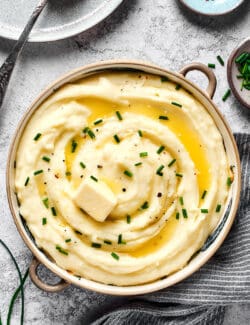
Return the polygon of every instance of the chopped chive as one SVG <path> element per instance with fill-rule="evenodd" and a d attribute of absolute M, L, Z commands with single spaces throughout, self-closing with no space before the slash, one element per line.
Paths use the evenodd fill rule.
<path fill-rule="evenodd" d="M 208 67 L 214 69 L 215 69 L 216 65 L 212 63 L 208 63 Z"/>
<path fill-rule="evenodd" d="M 205 189 L 201 197 L 201 199 L 204 199 L 207 193 L 207 191 Z"/>
<path fill-rule="evenodd" d="M 85 169 L 86 167 L 86 165 L 82 162 L 79 163 L 82 168 Z"/>
<path fill-rule="evenodd" d="M 86 134 L 89 130 L 91 128 L 88 127 L 86 127 L 81 131 Z"/>
<path fill-rule="evenodd" d="M 57 216 L 57 213 L 55 207 L 51 207 L 51 211 L 53 216 Z"/>
<path fill-rule="evenodd" d="M 141 157 L 147 157 L 148 156 L 148 152 L 142 152 L 138 155 Z"/>
<path fill-rule="evenodd" d="M 188 214 L 186 209 L 182 209 L 182 213 L 184 218 L 188 218 Z"/>
<path fill-rule="evenodd" d="M 216 207 L 216 213 L 219 213 L 221 209 L 221 204 L 218 204 Z"/>
<path fill-rule="evenodd" d="M 229 96 L 230 96 L 231 92 L 231 91 L 229 88 L 225 93 L 222 98 L 223 101 L 226 101 Z"/>
<path fill-rule="evenodd" d="M 99 243 L 92 242 L 91 247 L 96 248 L 100 248 L 103 246 Z"/>
<path fill-rule="evenodd" d="M 134 166 L 138 166 L 142 165 L 142 162 L 137 162 L 139 163 L 135 163 Z"/>
<path fill-rule="evenodd" d="M 65 174 L 67 176 L 71 176 L 71 172 L 70 171 L 66 171 Z"/>
<path fill-rule="evenodd" d="M 162 170 L 166 167 L 163 165 L 162 165 L 157 169 L 156 174 L 160 176 L 163 176 Z"/>
<path fill-rule="evenodd" d="M 179 90 L 181 87 L 180 83 L 179 85 L 178 83 L 175 88 L 177 90 Z"/>
<path fill-rule="evenodd" d="M 182 174 L 178 173 L 174 174 L 177 176 L 175 177 L 179 177 L 182 178 L 184 176 Z"/>
<path fill-rule="evenodd" d="M 201 209 L 201 213 L 208 213 L 208 209 Z"/>
<path fill-rule="evenodd" d="M 46 225 L 47 223 L 47 218 L 42 218 L 42 225 Z"/>
<path fill-rule="evenodd" d="M 33 140 L 36 141 L 38 141 L 42 134 L 41 133 L 37 133 Z"/>
<path fill-rule="evenodd" d="M 87 132 L 87 133 L 91 139 L 94 139 L 95 138 L 95 134 L 94 133 L 90 128 Z"/>
<path fill-rule="evenodd" d="M 232 180 L 229 176 L 227 179 L 227 186 L 230 187 L 232 183 Z"/>
<path fill-rule="evenodd" d="M 217 58 L 218 62 L 223 66 L 224 66 L 224 61 L 220 55 L 218 55 Z"/>
<path fill-rule="evenodd" d="M 71 242 L 71 238 L 69 238 L 64 241 L 67 243 Z"/>
<path fill-rule="evenodd" d="M 104 243 L 108 245 L 112 245 L 112 242 L 108 240 L 104 240 Z"/>
<path fill-rule="evenodd" d="M 117 253 L 112 252 L 111 255 L 114 259 L 119 260 L 119 255 L 115 254 Z"/>
<path fill-rule="evenodd" d="M 50 162 L 51 159 L 49 157 L 45 156 L 43 156 L 42 159 L 43 160 L 46 162 Z"/>
<path fill-rule="evenodd" d="M 174 101 L 172 101 L 171 104 L 174 105 L 178 107 L 182 107 L 182 104 L 178 103 Z"/>
<path fill-rule="evenodd" d="M 142 210 L 147 209 L 149 208 L 149 205 L 147 201 L 145 201 L 141 207 L 141 209 L 144 209 Z"/>
<path fill-rule="evenodd" d="M 161 82 L 165 82 L 169 81 L 169 78 L 165 76 L 161 76 Z"/>
<path fill-rule="evenodd" d="M 162 145 L 158 148 L 157 153 L 158 154 L 160 154 L 163 150 L 164 152 L 165 146 Z"/>
<path fill-rule="evenodd" d="M 131 222 L 131 216 L 129 215 L 126 216 L 127 224 L 130 224 Z"/>
<path fill-rule="evenodd" d="M 140 137 L 143 137 L 143 134 L 141 130 L 138 130 L 138 133 Z"/>
<path fill-rule="evenodd" d="M 92 175 L 89 177 L 96 182 L 98 182 L 98 179 Z"/>
<path fill-rule="evenodd" d="M 61 254 L 68 255 L 68 252 L 58 245 L 56 245 L 56 248 Z"/>
<path fill-rule="evenodd" d="M 125 243 L 127 242 L 123 241 L 122 236 L 122 234 L 120 234 L 118 235 L 118 239 L 117 243 L 120 244 L 127 244 Z"/>
<path fill-rule="evenodd" d="M 180 214 L 181 213 L 177 212 L 175 218 L 176 216 L 177 221 L 179 218 Z"/>
<path fill-rule="evenodd" d="M 114 136 L 113 136 L 116 142 L 119 143 L 120 143 L 120 139 L 116 133 Z"/>
<path fill-rule="evenodd" d="M 168 120 L 170 119 L 166 116 L 160 115 L 159 118 L 161 120 Z"/>
<path fill-rule="evenodd" d="M 133 173 L 127 170 L 126 171 L 125 169 L 124 174 L 129 177 L 133 177 Z"/>
<path fill-rule="evenodd" d="M 116 113 L 118 120 L 123 120 L 121 113 L 118 111 L 116 111 Z"/>
<path fill-rule="evenodd" d="M 26 187 L 28 185 L 30 178 L 31 177 L 27 177 L 25 182 L 24 185 Z"/>
<path fill-rule="evenodd" d="M 38 170 L 34 172 L 34 174 L 35 176 L 40 174 L 43 173 L 43 170 Z"/>
<path fill-rule="evenodd" d="M 73 139 L 71 143 L 71 153 L 74 153 L 75 152 L 78 145 L 76 141 Z"/>
<path fill-rule="evenodd" d="M 103 122 L 103 120 L 101 119 L 99 119 L 95 121 L 94 124 L 95 125 L 97 125 Z"/>
<path fill-rule="evenodd" d="M 44 198 L 42 201 L 44 205 L 48 210 L 49 207 L 49 199 L 48 198 Z"/>
<path fill-rule="evenodd" d="M 181 205 L 184 205 L 184 201 L 183 197 L 179 197 L 179 201 Z"/>
<path fill-rule="evenodd" d="M 176 159 L 173 159 L 168 165 L 168 167 L 171 167 L 176 161 Z"/>

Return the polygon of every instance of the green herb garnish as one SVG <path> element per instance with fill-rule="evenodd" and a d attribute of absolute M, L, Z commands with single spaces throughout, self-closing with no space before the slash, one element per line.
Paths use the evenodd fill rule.
<path fill-rule="evenodd" d="M 208 67 L 214 69 L 215 69 L 216 65 L 212 63 L 208 63 Z"/>
<path fill-rule="evenodd" d="M 98 179 L 92 175 L 89 177 L 96 182 L 98 182 Z"/>
<path fill-rule="evenodd" d="M 178 173 L 174 174 L 177 176 L 175 177 L 179 177 L 182 178 L 184 176 L 182 174 Z"/>
<path fill-rule="evenodd" d="M 116 111 L 116 113 L 118 120 L 123 120 L 121 113 L 118 111 Z"/>
<path fill-rule="evenodd" d="M 168 120 L 170 119 L 166 116 L 160 115 L 159 118 L 161 120 Z"/>
<path fill-rule="evenodd" d="M 119 255 L 115 254 L 117 253 L 112 252 L 111 255 L 114 259 L 119 260 Z"/>
<path fill-rule="evenodd" d="M 171 104 L 181 108 L 182 106 L 183 105 L 174 101 L 172 101 Z"/>
<path fill-rule="evenodd" d="M 113 136 L 115 141 L 118 143 L 120 143 L 120 139 L 116 133 L 114 136 Z"/>
<path fill-rule="evenodd" d="M 99 243 L 92 242 L 91 247 L 96 248 L 100 248 L 103 246 Z"/>
<path fill-rule="evenodd" d="M 141 130 L 138 130 L 138 133 L 140 137 L 143 137 L 143 134 Z"/>
<path fill-rule="evenodd" d="M 44 205 L 48 210 L 49 207 L 49 199 L 48 198 L 44 198 L 42 201 Z"/>
<path fill-rule="evenodd" d="M 201 213 L 208 213 L 208 209 L 201 209 Z"/>
<path fill-rule="evenodd" d="M 126 216 L 127 224 L 130 224 L 131 222 L 131 216 L 129 215 Z"/>
<path fill-rule="evenodd" d="M 164 151 L 165 148 L 166 147 L 162 145 L 158 148 L 157 153 L 158 154 L 159 154 Z"/>
<path fill-rule="evenodd" d="M 218 204 L 216 207 L 216 213 L 219 213 L 221 209 L 221 204 Z"/>
<path fill-rule="evenodd" d="M 81 131 L 86 134 L 89 130 L 90 128 L 88 126 L 86 127 Z"/>
<path fill-rule="evenodd" d="M 177 90 L 179 90 L 181 87 L 180 83 L 179 85 L 178 83 L 175 88 Z"/>
<path fill-rule="evenodd" d="M 148 156 L 148 152 L 142 152 L 138 155 L 141 157 L 147 157 Z"/>
<path fill-rule="evenodd" d="M 135 163 L 134 166 L 138 166 L 142 165 L 142 162 L 137 162 L 139 163 Z"/>
<path fill-rule="evenodd" d="M 182 206 L 184 205 L 184 201 L 183 197 L 179 197 L 179 201 Z"/>
<path fill-rule="evenodd" d="M 87 133 L 91 139 L 94 139 L 95 138 L 95 134 L 94 133 L 90 128 L 87 132 Z"/>
<path fill-rule="evenodd" d="M 57 212 L 55 208 L 56 207 L 51 207 L 51 211 L 53 216 L 57 216 Z"/>
<path fill-rule="evenodd" d="M 176 161 L 176 159 L 173 159 L 168 165 L 168 167 L 171 167 Z"/>
<path fill-rule="evenodd" d="M 43 173 L 43 170 L 38 170 L 34 172 L 34 174 L 35 176 L 40 174 Z"/>
<path fill-rule="evenodd" d="M 126 170 L 125 169 L 124 174 L 129 177 L 133 177 L 133 173 L 128 170 Z"/>
<path fill-rule="evenodd" d="M 60 246 L 58 245 L 56 245 L 56 249 L 62 254 L 66 255 L 66 257 L 69 253 Z"/>
<path fill-rule="evenodd" d="M 42 218 L 42 225 L 46 225 L 47 223 L 47 218 Z"/>
<path fill-rule="evenodd" d="M 218 62 L 223 66 L 224 66 L 224 61 L 219 54 L 217 57 Z"/>
<path fill-rule="evenodd" d="M 46 162 L 50 162 L 51 159 L 49 157 L 45 156 L 43 156 L 42 159 L 43 160 Z"/>
<path fill-rule="evenodd" d="M 120 244 L 127 244 L 125 243 L 127 242 L 123 241 L 122 236 L 122 234 L 120 234 L 118 235 L 118 239 L 117 243 Z"/>
<path fill-rule="evenodd" d="M 112 242 L 108 240 L 104 240 L 104 243 L 108 245 L 112 245 Z"/>
<path fill-rule="evenodd" d="M 103 122 L 103 120 L 101 119 L 99 119 L 95 121 L 94 124 L 95 125 L 97 125 Z"/>
<path fill-rule="evenodd" d="M 67 176 L 71 176 L 71 172 L 70 171 L 66 171 L 65 174 Z"/>
<path fill-rule="evenodd" d="M 250 53 L 248 52 L 243 52 L 236 58 L 235 62 L 237 63 L 239 72 L 240 72 L 240 76 L 239 76 L 242 80 L 241 87 L 241 91 L 244 88 L 248 90 L 250 90 Z"/>
<path fill-rule="evenodd" d="M 143 209 L 148 209 L 149 208 L 149 204 L 146 200 L 141 207 L 140 209 L 145 210 Z"/>
<path fill-rule="evenodd" d="M 182 213 L 184 218 L 188 218 L 188 214 L 186 209 L 182 209 Z"/>
<path fill-rule="evenodd" d="M 169 78 L 165 76 L 161 76 L 161 82 L 165 82 L 169 81 Z"/>
<path fill-rule="evenodd" d="M 226 101 L 229 96 L 230 96 L 231 92 L 231 91 L 229 88 L 225 93 L 222 98 L 223 101 Z"/>
<path fill-rule="evenodd" d="M 207 193 L 207 191 L 205 189 L 201 197 L 201 199 L 204 199 Z"/>
<path fill-rule="evenodd" d="M 71 143 L 71 153 L 74 153 L 75 152 L 78 145 L 76 141 L 73 139 Z"/>
<path fill-rule="evenodd" d="M 232 181 L 231 177 L 228 177 L 227 180 L 227 186 L 230 187 L 232 183 Z"/>
<path fill-rule="evenodd" d="M 69 238 L 64 241 L 67 243 L 71 242 L 71 238 Z"/>
<path fill-rule="evenodd" d="M 26 187 L 28 185 L 30 178 L 31 177 L 27 177 L 25 182 L 24 185 Z"/>
<path fill-rule="evenodd" d="M 36 141 L 40 140 L 38 139 L 43 135 L 41 133 L 37 133 L 33 140 Z"/>
<path fill-rule="evenodd" d="M 176 216 L 177 221 L 179 218 L 180 214 L 181 213 L 177 212 L 175 218 Z"/>
<path fill-rule="evenodd" d="M 162 165 L 157 169 L 156 174 L 160 176 L 163 176 L 162 170 L 166 167 L 163 165 Z"/>
<path fill-rule="evenodd" d="M 86 165 L 82 162 L 79 163 L 82 168 L 85 169 L 86 167 Z"/>

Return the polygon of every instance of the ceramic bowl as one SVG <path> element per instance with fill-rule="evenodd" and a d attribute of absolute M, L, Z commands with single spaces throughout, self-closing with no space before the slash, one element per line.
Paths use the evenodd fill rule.
<path fill-rule="evenodd" d="M 226 237 L 233 223 L 239 201 L 240 189 L 240 162 L 237 147 L 233 136 L 227 123 L 213 102 L 212 98 L 216 88 L 216 79 L 214 74 L 209 68 L 202 64 L 198 63 L 193 63 L 186 66 L 178 73 L 170 71 L 148 63 L 133 61 L 110 61 L 106 62 L 101 62 L 82 67 L 69 73 L 58 80 L 51 85 L 34 101 L 29 109 L 26 113 L 18 126 L 11 145 L 8 159 L 7 170 L 7 178 L 6 182 L 9 205 L 13 218 L 18 230 L 26 244 L 33 254 L 34 258 L 30 266 L 30 276 L 33 282 L 40 288 L 46 291 L 55 292 L 63 289 L 71 284 L 98 292 L 114 295 L 134 295 L 143 294 L 156 291 L 173 285 L 181 281 L 199 269 L 203 264 L 207 262 L 220 246 Z M 41 104 L 45 100 L 56 90 L 67 83 L 75 81 L 96 73 L 119 70 L 139 71 L 160 76 L 165 76 L 190 92 L 202 103 L 215 122 L 222 135 L 230 166 L 234 164 L 234 181 L 231 187 L 223 215 L 215 231 L 211 234 L 202 248 L 189 262 L 184 268 L 164 279 L 141 285 L 130 286 L 124 287 L 107 285 L 83 278 L 78 278 L 56 265 L 54 261 L 36 246 L 35 242 L 19 213 L 18 203 L 16 198 L 14 185 L 15 165 L 16 154 L 20 139 L 24 130 L 32 115 Z M 194 70 L 198 70 L 204 73 L 207 77 L 209 81 L 208 88 L 204 91 L 184 77 L 188 72 Z M 40 264 L 44 265 L 62 279 L 61 282 L 55 285 L 50 285 L 43 282 L 37 273 L 37 268 Z"/>
<path fill-rule="evenodd" d="M 181 3 L 186 7 L 192 11 L 196 13 L 208 16 L 218 16 L 230 13 L 240 6 L 244 1 L 245 0 L 191 0 L 180 0 Z"/>
<path fill-rule="evenodd" d="M 241 90 L 241 80 L 236 77 L 240 74 L 238 68 L 237 63 L 236 65 L 235 60 L 241 53 L 245 52 L 249 52 L 250 54 L 250 38 L 249 38 L 247 39 L 246 39 L 237 46 L 233 51 L 230 56 L 228 60 L 227 67 L 227 76 L 230 87 L 233 93 L 239 102 L 243 105 L 248 108 L 250 108 L 250 90 L 244 89 Z"/>

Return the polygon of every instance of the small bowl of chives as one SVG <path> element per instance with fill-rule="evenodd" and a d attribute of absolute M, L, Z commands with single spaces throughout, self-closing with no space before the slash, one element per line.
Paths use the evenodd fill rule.
<path fill-rule="evenodd" d="M 227 75 L 229 84 L 232 91 L 234 95 L 241 104 L 250 109 L 250 38 L 243 41 L 231 54 L 228 61 L 227 66 Z"/>

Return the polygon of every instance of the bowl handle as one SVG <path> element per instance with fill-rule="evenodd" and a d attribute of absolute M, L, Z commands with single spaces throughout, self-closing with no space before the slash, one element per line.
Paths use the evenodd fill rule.
<path fill-rule="evenodd" d="M 216 90 L 217 82 L 214 72 L 209 68 L 205 65 L 201 63 L 195 62 L 194 62 L 183 67 L 179 72 L 181 74 L 185 77 L 188 72 L 192 71 L 197 70 L 205 74 L 208 79 L 209 83 L 207 88 L 206 91 L 208 97 L 212 99 Z"/>
<path fill-rule="evenodd" d="M 58 284 L 52 285 L 47 284 L 43 282 L 40 278 L 37 273 L 37 269 L 40 264 L 41 264 L 34 256 L 33 259 L 30 265 L 29 270 L 29 274 L 32 281 L 38 288 L 47 292 L 51 292 L 53 293 L 61 291 L 68 287 L 71 284 L 69 283 L 68 283 L 62 279 Z"/>

